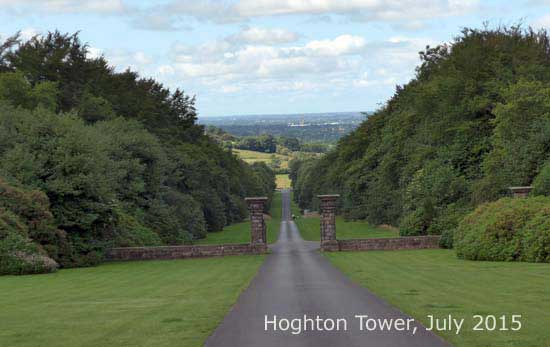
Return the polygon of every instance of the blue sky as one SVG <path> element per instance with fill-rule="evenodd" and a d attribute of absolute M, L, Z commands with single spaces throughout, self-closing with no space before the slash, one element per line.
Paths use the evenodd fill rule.
<path fill-rule="evenodd" d="M 81 1 L 70 0 L 0 0 L 0 40 L 21 29 L 24 38 L 57 29 L 63 32 L 81 31 L 81 39 L 90 44 L 90 55 L 104 55 L 119 71 L 129 67 L 144 76 L 155 78 L 172 88 L 178 87 L 197 97 L 199 116 L 214 116 L 240 114 L 267 114 L 374 110 L 392 96 L 396 84 L 404 84 L 414 76 L 414 67 L 419 64 L 418 51 L 453 39 L 463 27 L 480 27 L 487 21 L 491 26 L 515 24 L 519 22 L 539 28 L 550 28 L 550 1 L 520 0 L 516 1 L 434 0 L 186 0 L 144 1 L 102 0 Z"/>

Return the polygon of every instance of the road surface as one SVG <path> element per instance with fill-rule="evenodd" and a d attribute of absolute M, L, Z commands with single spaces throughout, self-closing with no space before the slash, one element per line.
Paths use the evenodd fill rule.
<path fill-rule="evenodd" d="M 381 330 L 379 319 L 385 319 L 386 323 L 399 318 L 406 322 L 409 317 L 392 307 L 370 292 L 352 282 L 318 252 L 319 242 L 309 242 L 302 239 L 296 226 L 290 217 L 290 200 L 288 191 L 282 191 L 282 220 L 278 242 L 271 247 L 272 251 L 247 289 L 241 295 L 237 303 L 206 342 L 207 347 L 270 347 L 297 346 L 325 347 L 372 346 L 381 347 L 416 346 L 421 347 L 448 346 L 441 338 L 433 334 L 414 321 L 408 331 L 398 331 L 395 327 L 402 328 L 401 324 L 393 325 L 390 332 Z M 371 330 L 360 330 L 360 321 L 355 315 L 366 315 L 370 318 L 374 318 L 377 325 L 370 324 Z M 293 330 L 291 326 L 285 331 L 279 330 L 287 328 L 285 321 L 280 321 L 281 317 L 289 320 L 296 319 Z M 336 331 L 336 324 L 331 332 L 326 330 L 331 328 L 330 320 L 340 323 L 340 331 Z M 277 331 L 273 327 L 274 316 L 277 316 Z M 313 321 L 304 321 L 304 315 Z M 303 326 L 298 329 L 298 322 Z M 266 332 L 266 315 L 268 322 Z M 304 325 L 308 330 L 304 331 Z"/>

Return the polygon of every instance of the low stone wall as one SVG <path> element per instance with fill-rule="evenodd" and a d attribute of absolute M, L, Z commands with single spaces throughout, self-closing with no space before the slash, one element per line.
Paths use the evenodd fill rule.
<path fill-rule="evenodd" d="M 113 248 L 108 251 L 106 255 L 107 260 L 112 261 L 147 260 L 172 259 L 178 259 L 238 255 L 254 255 L 267 253 L 267 246 L 264 244 L 225 244 L 221 245 L 193 245 L 171 246 L 145 247 L 129 247 Z"/>
<path fill-rule="evenodd" d="M 440 248 L 439 244 L 441 236 L 436 235 L 430 236 L 405 237 L 389 238 L 358 239 L 344 240 L 340 240 L 324 243 L 321 244 L 321 251 L 360 251 L 383 250 L 394 250 L 417 249 L 423 249 Z"/>

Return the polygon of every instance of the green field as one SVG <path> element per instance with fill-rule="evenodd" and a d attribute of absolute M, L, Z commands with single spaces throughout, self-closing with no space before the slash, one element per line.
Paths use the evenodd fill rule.
<path fill-rule="evenodd" d="M 291 186 L 291 181 L 288 174 L 277 174 L 276 177 L 276 185 L 278 189 L 289 189 Z"/>
<path fill-rule="evenodd" d="M 288 169 L 288 163 L 290 159 L 290 156 L 274 153 L 266 153 L 254 151 L 238 149 L 232 149 L 233 153 L 243 160 L 248 163 L 260 162 L 264 162 L 269 165 L 273 156 L 277 157 L 281 162 L 280 169 Z"/>
<path fill-rule="evenodd" d="M 550 346 L 550 264 L 515 263 L 471 261 L 458 260 L 453 250 L 415 250 L 413 251 L 384 251 L 325 253 L 326 257 L 354 281 L 366 287 L 406 313 L 427 324 L 427 315 L 432 314 L 439 317 L 447 317 L 450 313 L 457 318 L 466 318 L 465 327 L 458 336 L 453 333 L 438 333 L 456 346 L 502 346 L 533 347 Z M 523 327 L 520 331 L 472 331 L 472 318 L 475 314 L 496 316 L 520 314 Z M 506 328 L 510 328 L 509 321 Z"/>
<path fill-rule="evenodd" d="M 0 331 L 0 346 L 201 346 L 209 335 L 217 326 L 256 273 L 265 256 L 240 256 L 235 257 L 116 263 L 106 264 L 92 268 L 69 269 L 46 275 L 6 276 L 0 278 L 0 320 L 2 327 Z"/>
<path fill-rule="evenodd" d="M 395 229 L 384 228 L 380 227 L 375 227 L 364 221 L 346 221 L 341 217 L 339 215 L 336 219 L 336 230 L 337 238 L 342 240 L 347 239 L 377 238 L 399 237 L 399 231 Z M 302 237 L 306 240 L 313 241 L 320 241 L 320 221 L 318 217 L 300 217 L 295 220 Z"/>
<path fill-rule="evenodd" d="M 225 227 L 223 231 L 208 233 L 206 238 L 195 241 L 195 244 L 212 244 L 235 243 L 246 243 L 250 242 L 250 221 L 244 221 L 246 222 L 236 223 Z M 267 228 L 267 235 L 268 243 L 273 243 L 277 241 L 281 220 L 281 192 L 275 192 L 271 206 L 270 212 L 271 218 L 266 220 Z"/>

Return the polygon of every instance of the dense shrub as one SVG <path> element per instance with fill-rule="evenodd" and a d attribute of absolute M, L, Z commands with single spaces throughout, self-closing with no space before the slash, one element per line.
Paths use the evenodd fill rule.
<path fill-rule="evenodd" d="M 56 228 L 54 218 L 51 212 L 47 196 L 42 192 L 35 190 L 26 190 L 0 177 L 0 242 L 2 242 L 3 263 L 4 269 L 0 271 L 22 274 L 30 272 L 35 273 L 42 271 L 48 272 L 53 271 L 50 266 L 57 267 L 56 261 L 49 259 L 46 255 L 58 261 L 62 258 L 63 253 L 71 250 L 64 232 Z M 4 267 L 10 267 L 9 271 Z"/>
<path fill-rule="evenodd" d="M 45 254 L 45 252 L 41 250 L 39 246 L 28 239 L 18 231 L 12 231 L 4 229 L 2 233 L 6 235 L 0 238 L 0 275 L 19 275 L 43 273 L 52 272 L 56 271 L 58 266 L 56 262 Z M 0 209 L 0 226 L 2 226 L 2 212 Z"/>
<path fill-rule="evenodd" d="M 113 246 L 120 247 L 154 246 L 162 245 L 161 237 L 151 229 L 143 225 L 134 217 L 122 211 L 118 211 L 116 214 L 116 220 L 114 228 Z"/>
<path fill-rule="evenodd" d="M 545 262 L 550 263 L 550 207 L 547 207 L 540 211 L 524 226 L 522 247 L 523 251 L 521 258 L 521 260 L 531 262 Z"/>
<path fill-rule="evenodd" d="M 539 174 L 535 178 L 533 184 L 533 190 L 531 194 L 536 196 L 537 195 L 541 195 L 550 196 L 550 162 L 547 162 L 542 168 Z"/>
<path fill-rule="evenodd" d="M 441 234 L 439 245 L 442 248 L 447 248 L 449 249 L 454 247 L 454 239 L 455 229 L 445 229 Z"/>
<path fill-rule="evenodd" d="M 403 202 L 403 210 L 404 216 L 400 224 L 401 235 L 407 235 L 440 234 L 458 226 L 457 209 L 466 204 L 465 199 L 468 195 L 466 180 L 461 176 L 449 165 L 434 160 L 425 164 L 424 168 L 417 171 L 405 191 L 405 196 Z"/>
<path fill-rule="evenodd" d="M 57 270 L 58 265 L 55 261 L 44 254 L 36 244 L 25 238 L 21 234 L 13 232 L 0 240 L 0 275 L 17 275 L 43 273 L 53 272 Z"/>
<path fill-rule="evenodd" d="M 168 190 L 161 195 L 161 198 L 152 202 L 148 210 L 145 220 L 146 224 L 157 232 L 164 243 L 169 244 L 183 244 L 195 239 L 203 238 L 206 234 L 206 227 L 202 209 L 200 203 L 188 195 L 172 190 Z"/>
<path fill-rule="evenodd" d="M 454 245 L 458 257 L 473 260 L 511 261 L 518 260 L 540 261 L 546 257 L 544 253 L 548 246 L 545 237 L 548 233 L 543 230 L 548 224 L 543 221 L 544 217 L 541 211 L 545 211 L 546 215 L 550 209 L 550 198 L 544 197 L 536 197 L 523 199 L 504 198 L 494 202 L 480 205 L 476 210 L 464 218 L 455 232 Z"/>
<path fill-rule="evenodd" d="M 433 206 L 425 206 L 415 210 L 403 217 L 399 227 L 400 229 L 400 235 L 403 236 L 424 235 L 427 234 L 429 224 L 433 218 Z"/>

